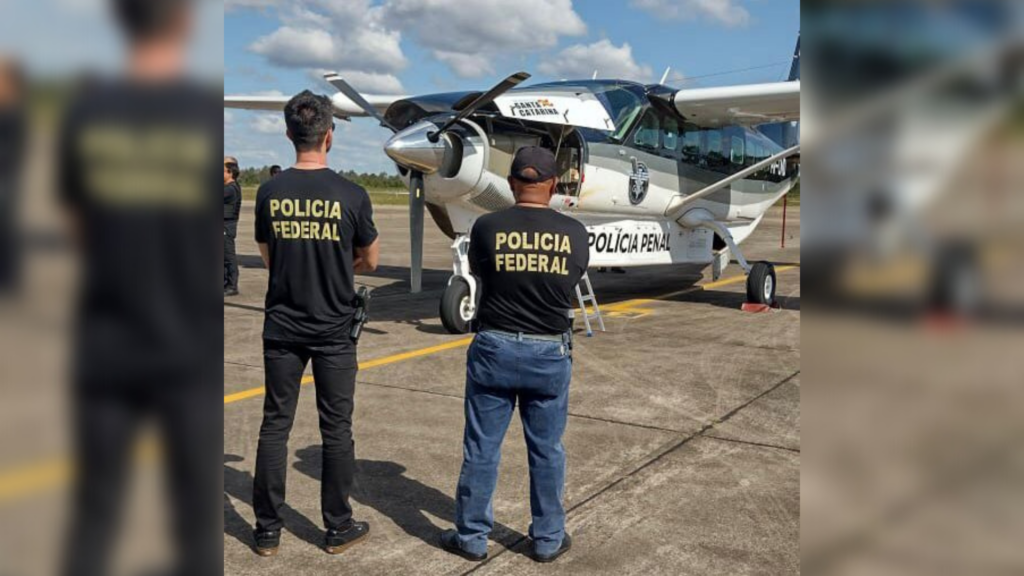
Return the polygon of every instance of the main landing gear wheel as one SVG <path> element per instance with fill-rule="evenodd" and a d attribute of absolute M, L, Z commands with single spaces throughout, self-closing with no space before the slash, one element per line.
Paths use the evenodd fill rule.
<path fill-rule="evenodd" d="M 459 278 L 454 278 L 445 289 L 440 302 L 440 316 L 443 325 L 448 332 L 454 334 L 464 334 L 470 331 L 470 323 L 473 318 L 473 309 L 470 297 L 470 289 L 467 283 Z"/>
<path fill-rule="evenodd" d="M 982 271 L 976 249 L 968 243 L 951 242 L 939 248 L 932 265 L 929 300 L 930 312 L 962 317 L 967 317 L 979 312 L 983 303 Z"/>
<path fill-rule="evenodd" d="M 753 264 L 747 278 L 747 303 L 762 304 L 771 306 L 775 303 L 776 285 L 776 273 L 773 265 L 768 262 L 760 261 Z"/>

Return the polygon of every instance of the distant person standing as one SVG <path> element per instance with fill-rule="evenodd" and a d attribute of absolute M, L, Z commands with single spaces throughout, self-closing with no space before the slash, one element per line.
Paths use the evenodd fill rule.
<path fill-rule="evenodd" d="M 269 273 L 263 336 L 266 395 L 257 451 L 253 496 L 256 552 L 263 557 L 276 554 L 280 543 L 287 463 L 287 444 L 297 405 L 303 373 L 311 360 L 322 441 L 321 508 L 326 531 L 325 551 L 336 555 L 369 535 L 369 524 L 354 521 L 349 499 L 355 471 L 354 444 L 351 431 L 357 369 L 356 345 L 351 335 L 356 299 L 354 274 L 376 269 L 379 247 L 370 199 L 365 190 L 336 173 L 326 164 L 333 142 L 333 108 L 329 98 L 304 91 L 288 101 L 284 111 L 288 137 L 296 149 L 296 164 L 262 185 L 257 193 L 255 237 Z"/>
<path fill-rule="evenodd" d="M 271 178 L 273 178 L 280 174 L 282 170 L 281 166 L 277 165 L 272 165 L 269 170 L 270 179 Z"/>
<path fill-rule="evenodd" d="M 557 184 L 556 158 L 548 149 L 527 146 L 515 153 L 509 182 L 517 203 L 514 207 L 479 217 L 472 227 L 468 258 L 473 273 L 480 279 L 481 299 L 478 315 L 478 333 L 468 351 L 465 400 L 464 459 L 456 493 L 456 529 L 442 534 L 440 544 L 445 550 L 477 562 L 487 558 L 487 539 L 493 527 L 492 497 L 497 481 L 501 445 L 513 412 L 518 402 L 529 455 L 533 558 L 540 562 L 552 562 L 571 547 L 571 538 L 564 530 L 565 514 L 562 502 L 565 477 L 565 454 L 561 439 L 567 423 L 572 346 L 570 312 L 574 290 L 589 265 L 588 233 L 581 223 L 548 208 Z"/>
<path fill-rule="evenodd" d="M 238 295 L 239 272 L 237 259 L 236 246 L 237 227 L 242 205 L 242 190 L 237 180 L 240 173 L 239 165 L 237 159 L 229 156 L 224 159 L 224 296 L 229 297 Z"/>

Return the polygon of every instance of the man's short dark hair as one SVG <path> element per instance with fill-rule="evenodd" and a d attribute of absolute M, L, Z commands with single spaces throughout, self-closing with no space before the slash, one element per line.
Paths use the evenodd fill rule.
<path fill-rule="evenodd" d="M 147 40 L 161 35 L 169 31 L 176 23 L 183 10 L 190 8 L 193 0 L 113 0 L 113 6 L 114 14 L 124 33 L 133 41 Z"/>
<path fill-rule="evenodd" d="M 280 173 L 282 169 L 281 166 L 277 165 L 272 165 L 269 170 L 269 173 L 271 177 L 273 177 Z"/>
<path fill-rule="evenodd" d="M 226 162 L 225 165 L 231 173 L 233 179 L 237 181 L 240 175 L 240 168 L 238 164 L 233 162 Z"/>
<path fill-rule="evenodd" d="M 326 96 L 314 94 L 308 90 L 304 90 L 289 101 L 284 110 L 286 126 L 297 151 L 303 152 L 317 149 L 324 140 L 328 131 L 333 128 L 333 108 L 330 99 Z"/>

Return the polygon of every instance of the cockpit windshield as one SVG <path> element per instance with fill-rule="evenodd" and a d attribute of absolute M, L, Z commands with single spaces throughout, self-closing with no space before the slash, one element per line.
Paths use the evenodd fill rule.
<path fill-rule="evenodd" d="M 598 140 L 602 141 L 606 140 L 621 141 L 645 106 L 646 100 L 644 89 L 640 84 L 610 81 L 592 81 L 590 82 L 554 83 L 533 86 L 528 89 L 543 88 L 552 92 L 563 92 L 576 94 L 590 93 L 604 106 L 615 126 L 615 131 L 607 131 L 588 128 L 577 128 L 588 141 Z"/>

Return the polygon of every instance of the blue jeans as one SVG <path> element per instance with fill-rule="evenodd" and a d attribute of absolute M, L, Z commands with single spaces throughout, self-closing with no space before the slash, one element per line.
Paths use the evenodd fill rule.
<path fill-rule="evenodd" d="M 468 351 L 465 402 L 464 458 L 456 494 L 456 524 L 460 546 L 466 551 L 477 554 L 486 552 L 488 536 L 493 526 L 492 498 L 497 480 L 501 445 L 517 401 L 519 405 L 528 451 L 532 523 L 529 532 L 538 553 L 549 554 L 560 548 L 564 533 L 565 512 L 562 503 L 565 474 L 565 454 L 561 439 L 567 422 L 569 384 L 571 377 L 571 353 L 567 345 L 557 342 L 531 339 L 485 330 L 477 335 Z"/>

